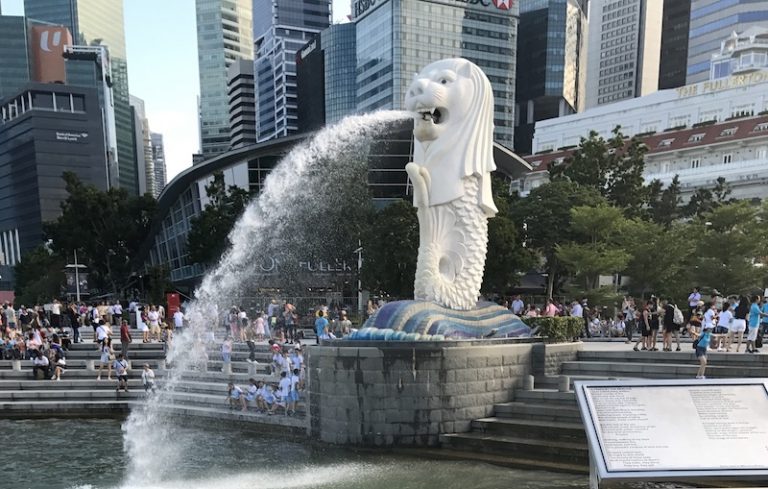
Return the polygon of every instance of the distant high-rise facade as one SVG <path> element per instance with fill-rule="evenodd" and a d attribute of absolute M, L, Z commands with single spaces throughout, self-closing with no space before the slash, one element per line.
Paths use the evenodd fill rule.
<path fill-rule="evenodd" d="M 255 69 L 256 101 L 258 125 L 258 140 L 262 141 L 291 134 L 298 130 L 297 85 L 296 56 L 298 51 L 318 33 L 330 25 L 331 11 L 331 0 L 260 0 L 254 6 Z"/>
<path fill-rule="evenodd" d="M 153 132 L 150 134 L 151 140 L 155 174 L 155 197 L 158 197 L 164 188 L 167 182 L 167 173 L 165 155 L 163 138 L 163 134 Z"/>
<path fill-rule="evenodd" d="M 361 113 L 380 109 L 402 109 L 406 92 L 415 74 L 428 63 L 449 57 L 463 57 L 477 64 L 487 75 L 494 90 L 495 102 L 494 120 L 496 141 L 508 147 L 513 147 L 518 15 L 518 2 L 510 0 L 498 0 L 479 2 L 448 0 L 358 0 L 353 3 L 352 14 L 356 24 L 357 76 L 357 108 Z"/>
<path fill-rule="evenodd" d="M 131 95 L 130 100 L 133 117 L 133 127 L 135 138 L 135 144 L 134 148 L 137 159 L 137 183 L 140 195 L 149 194 L 155 196 L 156 194 L 154 159 L 150 134 L 151 134 L 148 119 L 146 115 L 145 104 L 143 100 L 135 96 Z"/>
<path fill-rule="evenodd" d="M 253 70 L 254 66 L 252 59 L 241 59 L 229 66 L 228 73 L 227 86 L 230 132 L 230 148 L 237 148 L 257 143 L 257 131 L 254 78 Z"/>
<path fill-rule="evenodd" d="M 690 27 L 691 0 L 664 0 L 663 11 L 659 74 L 658 90 L 681 87 L 686 84 L 686 68 L 688 56 L 689 31 Z"/>
<path fill-rule="evenodd" d="M 535 122 L 570 114 L 577 111 L 580 87 L 580 62 L 586 25 L 586 16 L 578 0 L 522 0 L 520 4 L 520 21 L 517 42 L 517 69 L 516 88 L 517 110 L 514 150 L 520 153 L 527 154 L 531 152 Z"/>
<path fill-rule="evenodd" d="M 296 60 L 297 70 L 298 120 L 300 132 L 315 130 L 325 125 L 337 122 L 348 115 L 356 112 L 356 32 L 354 23 L 334 24 L 323 31 L 299 50 Z"/>
<path fill-rule="evenodd" d="M 30 67 L 28 55 L 27 28 L 26 18 L 19 16 L 12 16 L 0 15 L 0 61 L 0 96 L 0 100 L 16 94 L 24 85 L 30 81 Z"/>
<path fill-rule="evenodd" d="M 649 94 L 658 90 L 662 32 L 663 0 L 590 0 L 588 10 L 587 61 L 586 65 L 584 103 L 580 109 L 586 109 Z"/>
<path fill-rule="evenodd" d="M 230 130 L 227 87 L 227 76 L 228 68 L 239 59 L 253 59 L 252 16 L 252 0 L 196 0 L 197 36 L 200 93 L 199 104 L 199 119 L 201 151 L 204 157 L 210 157 L 228 150 L 230 146 Z"/>
<path fill-rule="evenodd" d="M 711 67 L 711 57 L 720 50 L 721 42 L 734 32 L 743 32 L 752 27 L 768 26 L 768 0 L 692 0 L 690 19 L 690 25 L 687 70 L 687 85 L 709 80 Z"/>
<path fill-rule="evenodd" d="M 25 0 L 25 14 L 28 18 L 65 26 L 71 31 L 75 44 L 86 46 L 103 45 L 108 47 L 111 64 L 117 146 L 117 164 L 119 171 L 117 178 L 120 186 L 135 194 L 138 192 L 136 160 L 133 149 L 132 116 L 129 100 L 128 74 L 123 11 L 123 0 Z"/>

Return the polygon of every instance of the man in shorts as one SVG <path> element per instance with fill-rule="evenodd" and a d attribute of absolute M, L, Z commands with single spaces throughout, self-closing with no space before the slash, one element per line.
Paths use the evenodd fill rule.
<path fill-rule="evenodd" d="M 125 359 L 122 352 L 115 361 L 113 365 L 113 369 L 115 370 L 117 376 L 118 384 L 116 391 L 119 392 L 121 388 L 126 392 L 128 392 L 128 363 Z"/>

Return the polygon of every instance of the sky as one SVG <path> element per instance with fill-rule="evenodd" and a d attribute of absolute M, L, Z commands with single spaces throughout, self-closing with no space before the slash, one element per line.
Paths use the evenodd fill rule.
<path fill-rule="evenodd" d="M 199 135 L 197 121 L 197 97 L 199 93 L 196 34 L 195 0 L 124 0 L 124 9 L 129 78 L 129 87 L 131 94 L 144 100 L 151 131 L 163 133 L 164 139 L 168 180 L 191 165 L 191 155 L 199 151 Z M 23 15 L 23 0 L 0 0 L 3 15 Z M 343 20 L 350 11 L 350 0 L 333 0 L 334 21 Z"/>

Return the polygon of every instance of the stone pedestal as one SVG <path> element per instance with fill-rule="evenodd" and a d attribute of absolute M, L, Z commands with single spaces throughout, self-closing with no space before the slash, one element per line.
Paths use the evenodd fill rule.
<path fill-rule="evenodd" d="M 21 365 L 21 360 L 13 360 L 12 363 L 12 367 L 13 371 L 20 371 L 22 370 Z"/>
<path fill-rule="evenodd" d="M 492 415 L 494 404 L 511 401 L 514 390 L 531 371 L 531 344 L 505 340 L 487 341 L 402 342 L 343 342 L 350 346 L 311 346 L 308 353 L 308 395 L 312 436 L 330 443 L 366 446 L 436 446 L 440 434 L 469 431 L 472 420 Z"/>

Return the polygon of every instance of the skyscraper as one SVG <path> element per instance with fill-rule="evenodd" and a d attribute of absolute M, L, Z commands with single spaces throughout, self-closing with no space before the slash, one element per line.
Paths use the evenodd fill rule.
<path fill-rule="evenodd" d="M 163 134 L 153 132 L 150 134 L 151 139 L 155 173 L 155 188 L 156 192 L 155 197 L 158 197 L 167 183 L 167 174 L 164 149 Z"/>
<path fill-rule="evenodd" d="M 230 146 L 230 130 L 227 87 L 227 69 L 238 59 L 253 59 L 252 24 L 252 0 L 196 0 L 197 36 L 200 91 L 199 106 L 199 121 L 201 145 L 201 151 L 204 157 L 209 157 L 228 150 Z"/>
<path fill-rule="evenodd" d="M 255 66 L 258 130 L 258 140 L 262 141 L 291 134 L 298 130 L 296 53 L 318 33 L 330 25 L 331 9 L 331 0 L 259 0 L 254 7 Z"/>
<path fill-rule="evenodd" d="M 664 0 L 659 75 L 659 89 L 667 89 L 680 87 L 686 85 L 686 67 L 688 55 L 688 51 L 691 5 L 691 0 Z"/>
<path fill-rule="evenodd" d="M 133 149 L 132 118 L 129 100 L 128 74 L 123 13 L 123 0 L 25 0 L 25 14 L 28 18 L 65 26 L 70 30 L 77 45 L 91 46 L 96 45 L 103 45 L 108 47 L 111 69 L 112 90 L 114 95 L 114 104 L 117 150 L 118 181 L 120 186 L 132 193 L 138 193 L 136 161 Z"/>
<path fill-rule="evenodd" d="M 719 52 L 721 43 L 734 32 L 741 33 L 753 26 L 764 27 L 768 24 L 768 0 L 692 0 L 690 16 L 690 26 L 687 71 L 687 84 L 693 84 L 710 79 L 711 63 L 712 55 Z"/>
<path fill-rule="evenodd" d="M 146 115 L 145 104 L 143 100 L 135 96 L 131 95 L 130 100 L 133 118 L 133 130 L 135 138 L 135 143 L 134 148 L 137 161 L 137 167 L 138 191 L 140 195 L 149 194 L 155 196 L 157 195 L 155 180 L 155 172 L 153 152 L 148 119 Z"/>
<path fill-rule="evenodd" d="M 584 108 L 589 108 L 652 93 L 658 89 L 661 41 L 663 5 L 662 0 L 590 0 L 588 10 L 588 26 L 587 59 L 585 81 Z"/>
<path fill-rule="evenodd" d="M 28 55 L 27 28 L 26 18 L 19 16 L 10 16 L 0 15 L 0 64 L 0 100 L 15 94 L 30 80 L 30 68 Z"/>
<path fill-rule="evenodd" d="M 580 63 L 584 31 L 586 27 L 586 16 L 577 0 L 525 0 L 520 2 L 520 21 L 517 42 L 517 71 L 516 88 L 517 110 L 514 150 L 526 154 L 531 152 L 535 122 L 574 113 L 578 107 L 580 83 Z"/>
<path fill-rule="evenodd" d="M 249 59 L 241 59 L 229 66 L 227 85 L 230 132 L 230 148 L 237 148 L 257 143 L 257 132 L 254 79 L 253 71 L 254 67 L 253 60 Z"/>
<path fill-rule="evenodd" d="M 357 50 L 357 95 L 358 111 L 365 112 L 381 108 L 402 109 L 406 91 L 416 73 L 428 63 L 447 57 L 463 57 L 477 64 L 487 75 L 493 87 L 495 99 L 495 140 L 507 147 L 513 146 L 518 14 L 518 2 L 507 0 L 472 2 L 449 0 L 357 0 L 353 5 L 352 15 L 356 24 Z"/>

